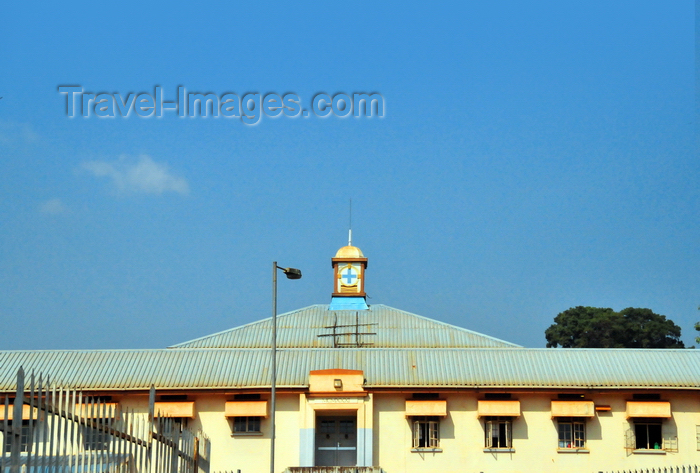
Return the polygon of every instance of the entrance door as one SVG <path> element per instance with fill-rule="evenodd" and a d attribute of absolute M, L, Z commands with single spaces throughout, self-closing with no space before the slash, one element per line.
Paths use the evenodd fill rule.
<path fill-rule="evenodd" d="M 316 444 L 315 466 L 355 466 L 357 461 L 357 440 L 356 417 L 325 417 L 317 416 L 316 421 Z"/>

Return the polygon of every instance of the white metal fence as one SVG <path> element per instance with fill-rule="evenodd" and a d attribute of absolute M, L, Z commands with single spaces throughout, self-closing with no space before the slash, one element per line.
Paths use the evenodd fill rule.
<path fill-rule="evenodd" d="M 627 470 L 617 470 L 604 472 L 600 471 L 595 473 L 700 473 L 700 466 L 696 465 L 686 465 L 684 466 L 673 466 L 654 468 L 643 468 Z"/>
<path fill-rule="evenodd" d="M 121 410 L 118 405 L 99 397 L 84 396 L 80 391 L 55 387 L 48 378 L 30 376 L 26 387 L 24 371 L 20 368 L 17 377 L 17 388 L 14 396 L 0 394 L 0 437 L 2 441 L 0 451 L 0 473 L 208 473 L 210 445 L 205 435 L 180 428 L 175 419 L 158 416 L 155 411 L 155 388 L 150 389 L 148 415 L 130 410 Z"/>

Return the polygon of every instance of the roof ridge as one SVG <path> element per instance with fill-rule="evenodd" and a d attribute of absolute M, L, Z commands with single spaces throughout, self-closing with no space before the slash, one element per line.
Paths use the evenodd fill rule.
<path fill-rule="evenodd" d="M 243 329 L 247 327 L 257 325 L 272 319 L 272 316 L 268 317 L 220 331 L 173 345 L 167 347 L 167 349 L 189 348 L 184 346 L 202 340 L 210 338 L 227 333 Z M 311 308 L 324 305 L 322 304 L 315 304 L 277 315 L 277 318 L 282 317 Z"/>

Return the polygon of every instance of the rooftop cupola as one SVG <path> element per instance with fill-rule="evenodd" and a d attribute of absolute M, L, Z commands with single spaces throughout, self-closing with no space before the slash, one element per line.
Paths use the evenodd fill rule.
<path fill-rule="evenodd" d="M 365 287 L 365 271 L 367 267 L 367 259 L 359 248 L 352 245 L 350 240 L 348 246 L 341 247 L 332 259 L 332 263 L 334 274 L 334 285 L 331 302 L 329 310 L 367 310 Z"/>

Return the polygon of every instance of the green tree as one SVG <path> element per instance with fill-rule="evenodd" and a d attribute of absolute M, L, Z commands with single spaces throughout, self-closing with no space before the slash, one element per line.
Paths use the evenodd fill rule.
<path fill-rule="evenodd" d="M 547 347 L 582 348 L 684 348 L 684 343 L 680 340 L 681 328 L 664 316 L 655 313 L 649 309 L 637 308 L 629 308 L 616 312 L 609 308 L 600 308 L 579 306 L 562 312 L 555 317 L 554 322 L 545 332 Z"/>
<path fill-rule="evenodd" d="M 625 341 L 625 346 L 629 348 L 684 348 L 684 344 L 680 339 L 682 329 L 671 320 L 662 315 L 657 314 L 649 309 L 635 308 L 627 308 L 619 312 L 625 317 L 628 336 Z"/>
<path fill-rule="evenodd" d="M 695 329 L 696 331 L 700 331 L 700 322 L 697 322 L 695 325 Z M 695 338 L 696 343 L 700 343 L 700 336 L 699 336 Z M 698 307 L 698 310 L 700 310 L 700 307 Z"/>
<path fill-rule="evenodd" d="M 565 348 L 576 348 L 589 347 L 604 348 L 619 347 L 617 341 L 621 336 L 620 332 L 624 329 L 622 317 L 609 308 L 601 308 L 578 306 L 560 313 L 555 317 L 554 322 L 546 331 L 547 347 L 556 347 L 560 345 Z"/>

